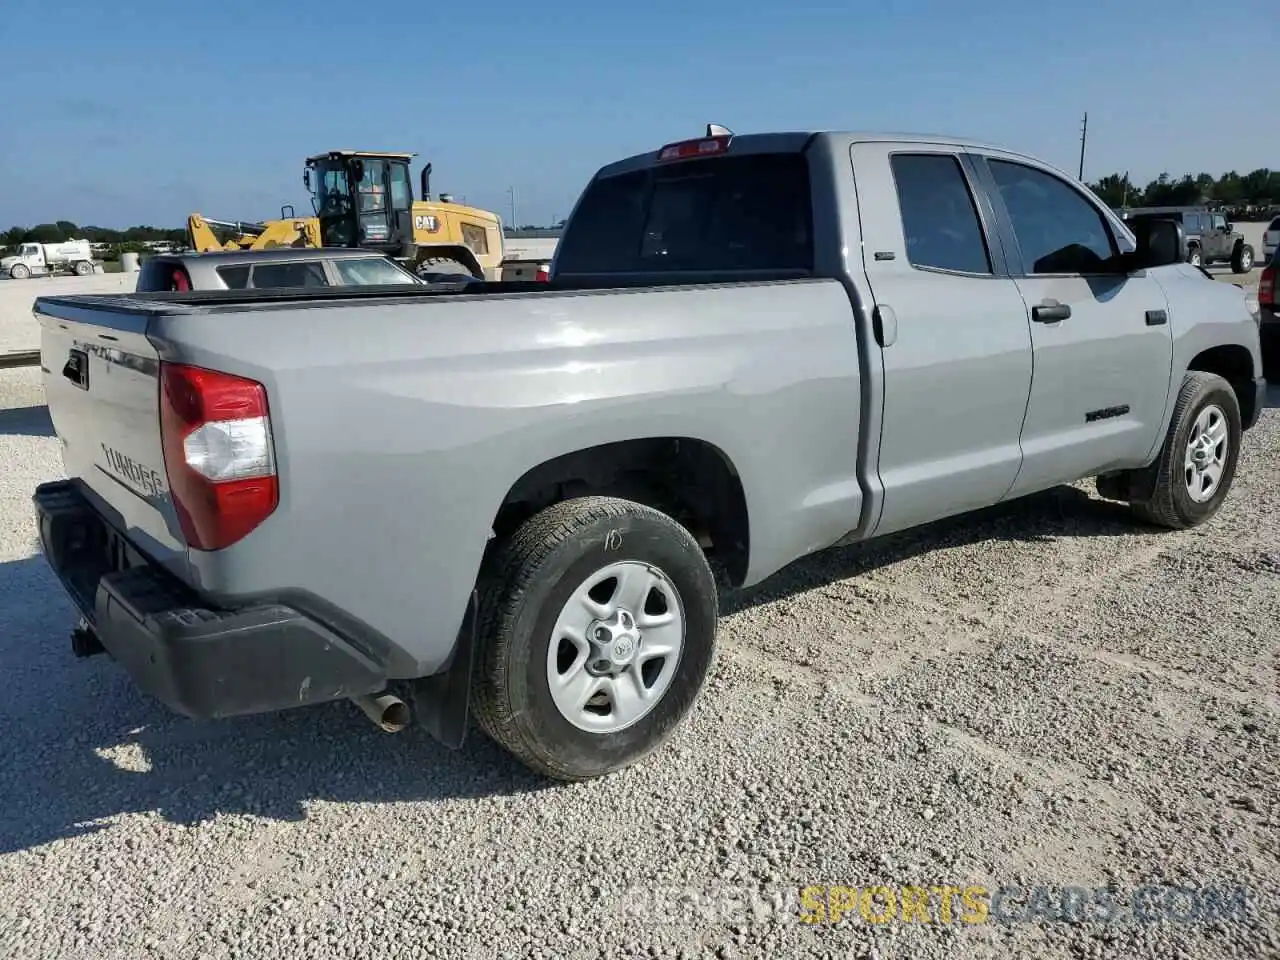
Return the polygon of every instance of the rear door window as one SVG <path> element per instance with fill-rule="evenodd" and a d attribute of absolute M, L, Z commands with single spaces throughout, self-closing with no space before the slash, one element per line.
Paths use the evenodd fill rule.
<path fill-rule="evenodd" d="M 719 157 L 681 162 L 594 180 L 588 187 L 558 248 L 558 271 L 565 274 L 801 270 L 813 270 L 812 207 L 807 160 L 798 152 Z"/>
<path fill-rule="evenodd" d="M 248 264 L 238 266 L 226 266 L 217 268 L 217 273 L 229 289 L 243 289 L 247 287 L 250 270 Z"/>
<path fill-rule="evenodd" d="M 330 285 L 321 263 L 314 261 L 296 261 L 292 262 L 264 263 L 254 265 L 252 269 L 252 286 L 259 289 L 266 288 L 301 287 L 326 287 Z"/>
<path fill-rule="evenodd" d="M 976 274 L 992 274 L 992 268 L 985 238 L 972 196 L 957 157 L 943 154 L 895 154 L 890 161 L 898 197 L 908 260 L 913 266 Z"/>

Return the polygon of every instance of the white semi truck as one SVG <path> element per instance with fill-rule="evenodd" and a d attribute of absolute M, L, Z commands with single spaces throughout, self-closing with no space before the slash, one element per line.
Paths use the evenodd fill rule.
<path fill-rule="evenodd" d="M 14 279 L 25 279 L 32 276 L 49 275 L 61 272 L 72 273 L 82 276 L 91 274 L 95 271 L 90 241 L 86 239 L 77 239 L 53 244 L 23 243 L 16 254 L 0 258 L 0 277 L 10 277 Z"/>

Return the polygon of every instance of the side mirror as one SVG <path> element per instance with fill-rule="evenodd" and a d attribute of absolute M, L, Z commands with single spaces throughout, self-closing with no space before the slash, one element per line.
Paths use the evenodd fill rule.
<path fill-rule="evenodd" d="M 310 192 L 311 188 L 311 172 L 309 167 L 308 169 L 304 170 L 304 175 L 303 180 L 305 188 Z"/>
<path fill-rule="evenodd" d="M 1151 268 L 1179 263 L 1185 261 L 1185 234 L 1181 224 L 1176 221 L 1145 217 L 1129 223 L 1138 243 L 1133 256 L 1133 261 L 1137 269 Z"/>

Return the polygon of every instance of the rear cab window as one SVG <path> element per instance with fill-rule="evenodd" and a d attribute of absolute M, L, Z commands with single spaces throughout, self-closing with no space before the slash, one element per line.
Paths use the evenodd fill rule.
<path fill-rule="evenodd" d="M 808 163 L 804 154 L 790 153 L 751 153 L 684 160 L 595 179 L 587 188 L 557 251 L 558 274 L 633 274 L 746 271 L 813 271 L 812 206 Z"/>

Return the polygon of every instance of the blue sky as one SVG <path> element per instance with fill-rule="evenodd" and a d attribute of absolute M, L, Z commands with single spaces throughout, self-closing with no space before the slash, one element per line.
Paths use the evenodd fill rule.
<path fill-rule="evenodd" d="M 273 216 L 285 202 L 308 209 L 300 175 L 305 155 L 334 147 L 414 151 L 434 165 L 434 186 L 510 217 L 509 187 L 514 187 L 518 221 L 543 223 L 565 215 L 592 171 L 605 162 L 699 132 L 712 119 L 736 130 L 839 128 L 948 133 L 1002 142 L 1076 171 L 1081 112 L 1091 114 L 1086 179 L 1126 168 L 1142 182 L 1159 174 L 1280 166 L 1280 102 L 1275 99 L 1280 20 L 1274 0 L 1241 0 L 1222 6 L 1151 0 L 1079 0 L 1040 7 L 1028 2 L 823 3 L 807 0 L 753 5 L 725 0 L 650 0 L 642 4 L 495 0 L 487 4 L 308 2 L 155 3 L 144 0 L 8 0 L 0 41 L 6 96 L 0 109 L 0 227 L 61 219 L 106 226 L 181 225 L 188 213 L 247 219 Z"/>

